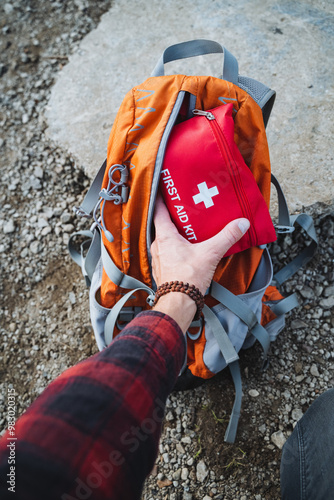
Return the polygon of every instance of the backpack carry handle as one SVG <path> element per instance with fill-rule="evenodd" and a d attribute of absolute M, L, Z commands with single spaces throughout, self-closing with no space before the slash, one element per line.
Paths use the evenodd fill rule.
<path fill-rule="evenodd" d="M 238 84 L 238 63 L 236 59 L 227 49 L 217 42 L 203 39 L 195 40 L 184 42 L 170 46 L 164 51 L 153 71 L 151 76 L 164 76 L 164 64 L 172 61 L 213 53 L 220 53 L 224 54 L 223 69 L 223 79 L 235 84 Z"/>

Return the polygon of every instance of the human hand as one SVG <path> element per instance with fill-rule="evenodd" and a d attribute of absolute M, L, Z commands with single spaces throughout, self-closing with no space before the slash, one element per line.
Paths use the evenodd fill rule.
<path fill-rule="evenodd" d="M 155 239 L 151 247 L 153 276 L 158 287 L 162 283 L 176 280 L 195 285 L 204 294 L 210 284 L 217 266 L 219 262 L 232 245 L 234 245 L 245 233 L 248 229 L 250 225 L 248 219 L 237 219 L 228 224 L 224 229 L 208 240 L 198 243 L 192 244 L 180 235 L 170 218 L 169 213 L 160 195 L 157 199 L 154 220 L 156 235 Z"/>

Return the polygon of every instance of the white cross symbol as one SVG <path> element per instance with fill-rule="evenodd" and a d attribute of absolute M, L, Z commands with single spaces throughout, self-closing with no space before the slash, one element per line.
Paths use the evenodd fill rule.
<path fill-rule="evenodd" d="M 199 190 L 199 194 L 196 194 L 193 198 L 195 204 L 200 204 L 198 203 L 204 202 L 205 207 L 208 208 L 214 205 L 213 200 L 212 202 L 212 197 L 218 195 L 219 193 L 218 188 L 215 186 L 209 189 L 206 183 L 207 182 L 203 182 L 197 185 L 197 186 Z"/>

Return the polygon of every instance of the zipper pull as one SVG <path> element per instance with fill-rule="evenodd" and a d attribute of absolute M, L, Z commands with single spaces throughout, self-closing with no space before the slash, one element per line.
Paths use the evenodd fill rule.
<path fill-rule="evenodd" d="M 191 112 L 195 115 L 200 116 L 204 116 L 209 120 L 215 120 L 215 117 L 212 112 L 205 111 L 196 109 L 195 109 Z"/>

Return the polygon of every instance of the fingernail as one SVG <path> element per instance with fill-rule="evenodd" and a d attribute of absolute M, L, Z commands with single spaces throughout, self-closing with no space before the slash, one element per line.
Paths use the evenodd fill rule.
<path fill-rule="evenodd" d="M 247 219 L 243 219 L 238 222 L 238 224 L 239 228 L 244 235 L 250 227 L 250 223 Z"/>

